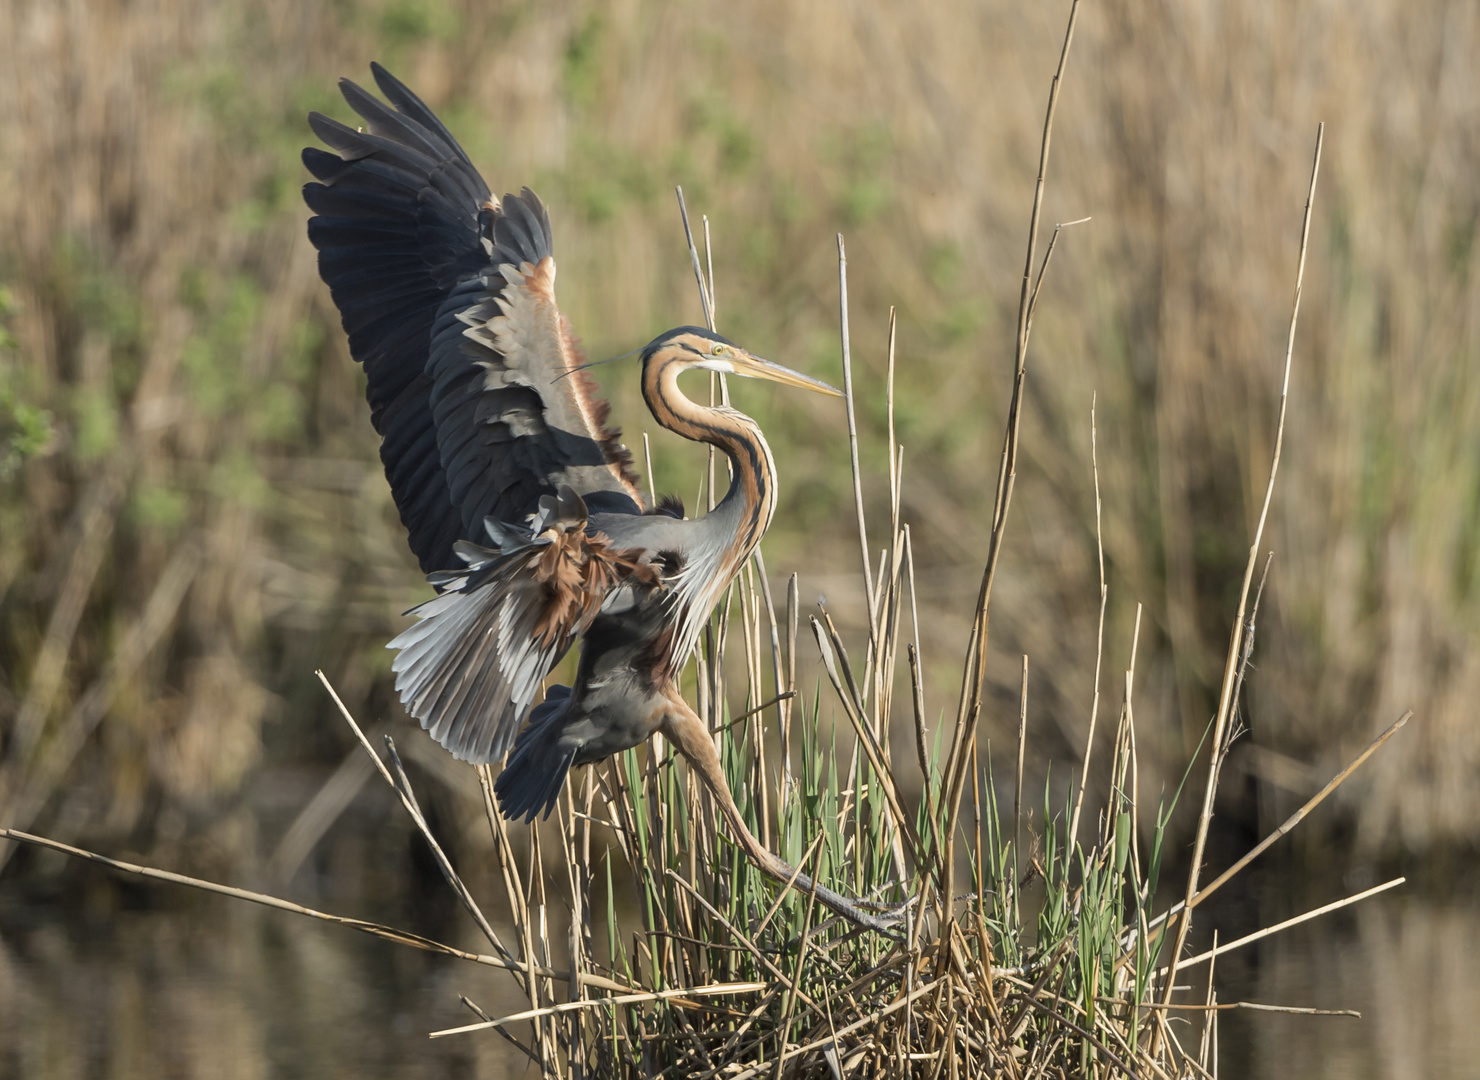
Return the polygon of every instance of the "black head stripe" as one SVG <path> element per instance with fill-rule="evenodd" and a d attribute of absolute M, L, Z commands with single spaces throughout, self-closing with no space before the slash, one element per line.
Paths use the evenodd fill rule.
<path fill-rule="evenodd" d="M 644 362 L 664 346 L 685 335 L 692 335 L 709 342 L 721 344 L 735 348 L 740 348 L 736 344 L 723 336 L 703 328 L 690 325 L 674 328 L 660 335 L 642 349 Z M 686 342 L 680 344 L 699 355 L 706 355 Z"/>

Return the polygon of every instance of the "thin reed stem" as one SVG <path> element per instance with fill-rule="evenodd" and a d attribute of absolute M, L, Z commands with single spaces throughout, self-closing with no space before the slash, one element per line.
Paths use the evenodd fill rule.
<path fill-rule="evenodd" d="M 1272 926 L 1261 929 L 1229 943 L 1182 961 L 1174 967 L 1170 965 L 1159 970 L 1157 976 L 1167 975 L 1169 982 L 1177 970 L 1184 970 L 1280 932 L 1387 891 L 1405 883 L 1407 877 L 1398 877 L 1355 894 L 1322 906 Z"/>
<path fill-rule="evenodd" d="M 702 308 L 706 326 L 712 331 L 716 326 L 711 294 L 701 265 L 698 251 L 690 224 L 682 186 L 678 185 L 675 189 L 680 210 L 687 245 L 690 253 L 692 267 L 700 294 Z"/>
<path fill-rule="evenodd" d="M 1068 844 L 1071 850 L 1075 845 L 1085 792 L 1097 718 L 1104 644 L 1104 630 L 1108 593 L 1104 555 L 1102 516 L 1102 505 L 1100 492 L 1097 451 L 1096 397 L 1092 394 L 1091 411 L 1091 459 L 1095 501 L 1096 547 L 1099 576 L 1100 598 L 1096 640 L 1096 654 L 1091 713 L 1077 796 L 1070 826 Z"/>
<path fill-rule="evenodd" d="M 865 601 L 870 632 L 870 647 L 876 649 L 874 630 L 876 611 L 871 564 L 863 500 L 861 472 L 859 461 L 857 428 L 855 412 L 849 320 L 847 278 L 847 259 L 843 233 L 837 236 L 839 288 L 839 314 L 844 390 L 854 500 L 864 582 Z"/>
<path fill-rule="evenodd" d="M 1309 186 L 1302 223 L 1297 270 L 1286 346 L 1274 450 L 1262 505 L 1248 556 L 1238 604 L 1232 628 L 1213 733 L 1210 765 L 1185 892 L 1184 913 L 1179 920 L 1162 1002 L 1168 1004 L 1175 990 L 1175 978 L 1190 925 L 1191 902 L 1197 893 L 1201 865 L 1214 803 L 1221 748 L 1233 706 L 1233 689 L 1239 668 L 1240 646 L 1244 628 L 1244 614 L 1262 540 L 1282 452 L 1295 333 L 1297 325 L 1314 198 L 1319 171 L 1324 129 L 1324 123 L 1318 124 Z"/>
<path fill-rule="evenodd" d="M 1317 806 L 1323 801 L 1414 716 L 1410 709 L 1383 732 L 1371 741 L 1363 751 L 1309 800 L 1257 845 L 1190 899 L 1190 906 L 1195 908 L 1240 872 L 1277 841 L 1292 830 Z"/>
<path fill-rule="evenodd" d="M 1072 0 L 1058 66 L 1052 80 L 1041 142 L 1039 164 L 1029 224 L 1027 247 L 1020 297 L 1014 360 L 1014 378 L 1000 463 L 986 560 L 970 637 L 956 725 L 946 769 L 946 813 L 943 832 L 948 842 L 946 868 L 942 889 L 949 890 L 955 878 L 954 836 L 970 742 L 974 741 L 980 710 L 991 599 L 1016 472 L 1027 352 L 1030 330 L 1030 287 L 1037 246 L 1053 126 L 1079 9 L 1079 0 Z"/>

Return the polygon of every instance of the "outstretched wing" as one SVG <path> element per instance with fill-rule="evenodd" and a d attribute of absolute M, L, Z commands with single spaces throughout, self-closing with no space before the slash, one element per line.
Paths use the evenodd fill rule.
<path fill-rule="evenodd" d="M 347 80 L 340 90 L 369 127 L 357 131 L 315 112 L 309 119 L 314 131 L 335 153 L 307 147 L 302 158 L 317 180 L 305 186 L 310 240 L 320 252 L 319 267 L 342 317 L 352 353 L 365 367 L 373 422 L 382 439 L 381 457 L 413 551 L 427 572 L 456 568 L 455 542 L 483 539 L 483 518 L 522 523 L 537 510 L 539 499 L 567 483 L 599 510 L 637 512 L 642 504 L 629 453 L 605 423 L 608 407 L 578 367 L 584 357 L 555 301 L 551 230 L 545 208 L 530 190 L 496 201 L 455 139 L 419 99 L 378 65 L 371 65 L 377 83 L 394 109 Z"/>
<path fill-rule="evenodd" d="M 401 651 L 393 663 L 397 691 L 408 710 L 439 743 L 460 759 L 486 764 L 503 758 L 538 695 L 543 679 L 603 608 L 626 602 L 624 592 L 647 592 L 660 584 L 657 568 L 644 560 L 642 550 L 616 550 L 602 534 L 588 534 L 586 505 L 572 489 L 563 485 L 557 497 L 543 496 L 531 533 L 493 523 L 489 529 L 497 550 L 461 541 L 455 546 L 467 569 L 431 575 L 441 595 L 413 610 L 420 620 L 387 646 Z"/>

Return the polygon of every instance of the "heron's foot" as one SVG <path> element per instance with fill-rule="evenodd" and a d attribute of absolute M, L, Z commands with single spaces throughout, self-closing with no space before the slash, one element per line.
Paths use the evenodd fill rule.
<path fill-rule="evenodd" d="M 919 894 L 901 901 L 887 901 L 859 898 L 853 902 L 859 907 L 876 911 L 882 914 L 896 914 L 900 920 L 904 919 L 909 909 L 917 905 L 920 900 Z"/>
<path fill-rule="evenodd" d="M 905 923 L 909 909 L 915 904 L 914 900 L 885 904 L 872 901 L 850 899 L 825 886 L 814 882 L 805 873 L 797 873 L 793 887 L 798 894 L 809 895 L 815 891 L 817 901 L 839 916 L 860 927 L 884 934 L 897 940 L 902 940 L 899 928 Z M 789 868 L 783 880 L 792 878 Z"/>

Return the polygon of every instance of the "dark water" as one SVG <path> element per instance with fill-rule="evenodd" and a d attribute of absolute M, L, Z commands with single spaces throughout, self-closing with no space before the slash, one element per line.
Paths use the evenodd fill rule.
<path fill-rule="evenodd" d="M 1257 944 L 1234 962 L 1222 957 L 1216 979 L 1220 1001 L 1242 1000 L 1362 1012 L 1362 1018 L 1286 1015 L 1244 1011 L 1225 1012 L 1220 1017 L 1221 1076 L 1280 1080 L 1301 1078 L 1345 1080 L 1475 1080 L 1480 1077 L 1480 902 L 1473 896 L 1425 897 L 1420 890 L 1401 887 L 1346 910 L 1291 929 Z M 1265 903 L 1268 924 L 1297 913 L 1286 902 Z"/>
<path fill-rule="evenodd" d="M 42 910 L 8 911 L 0 938 L 0 1076 L 11 1078 L 216 1078 L 242 1080 L 261 1078 L 498 1077 L 523 1074 L 500 1039 L 485 1034 L 428 1041 L 427 1032 L 474 1021 L 457 999 L 460 993 L 493 1010 L 517 1008 L 502 974 L 381 943 L 360 934 L 226 900 L 208 899 L 179 911 L 118 911 L 104 919 Z"/>
<path fill-rule="evenodd" d="M 85 867 L 61 874 L 63 892 L 49 896 L 0 892 L 0 1077 L 33 1080 L 193 1078 L 492 1078 L 536 1075 L 500 1038 L 487 1032 L 428 1041 L 428 1032 L 473 1021 L 457 998 L 464 993 L 494 1014 L 524 1007 L 507 974 L 386 944 L 346 929 L 169 886 L 121 884 L 107 871 Z M 1362 1018 L 1223 1012 L 1218 1029 L 1220 1077 L 1454 1080 L 1480 1077 L 1480 904 L 1462 895 L 1440 899 L 1402 888 L 1218 960 L 1219 999 L 1360 1010 Z M 1248 923 L 1268 924 L 1314 905 L 1277 894 L 1242 899 L 1235 914 L 1219 913 L 1230 933 Z M 460 912 L 447 910 L 419 929 L 472 949 L 478 945 Z M 374 918 L 388 917 L 386 905 L 339 900 L 334 910 Z M 1176 1028 L 1185 1047 L 1198 1044 L 1200 1020 Z"/>

